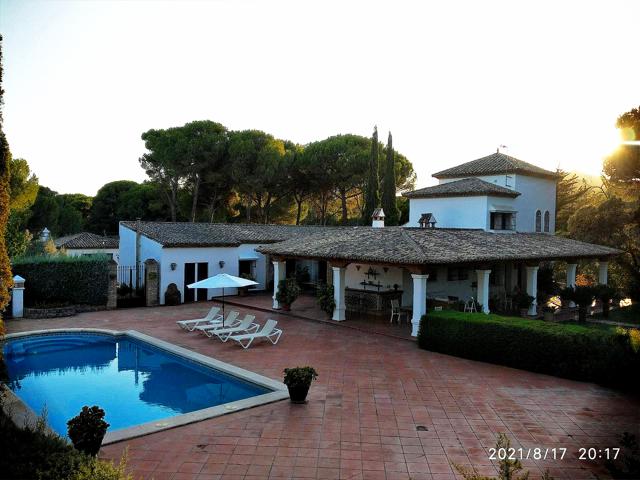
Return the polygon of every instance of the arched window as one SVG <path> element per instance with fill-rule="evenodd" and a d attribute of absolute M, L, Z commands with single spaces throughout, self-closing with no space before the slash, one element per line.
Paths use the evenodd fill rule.
<path fill-rule="evenodd" d="M 541 232 L 542 230 L 542 215 L 540 210 L 537 210 L 536 212 L 535 223 L 535 231 L 537 232 Z"/>
<path fill-rule="evenodd" d="M 549 232 L 550 230 L 550 214 L 548 210 L 544 212 L 544 232 Z"/>

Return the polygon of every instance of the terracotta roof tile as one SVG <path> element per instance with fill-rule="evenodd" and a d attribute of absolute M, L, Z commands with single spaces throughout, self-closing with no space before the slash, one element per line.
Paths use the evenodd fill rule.
<path fill-rule="evenodd" d="M 432 175 L 434 178 L 450 178 L 497 174 L 516 173 L 555 179 L 558 174 L 541 168 L 503 153 L 498 152 L 490 155 L 443 170 Z"/>
<path fill-rule="evenodd" d="M 517 197 L 520 193 L 510 189 L 476 178 L 471 177 L 420 189 L 409 192 L 403 193 L 403 196 L 410 198 L 424 198 L 447 197 L 472 196 L 482 196 L 487 195 L 492 196 L 513 197 Z"/>

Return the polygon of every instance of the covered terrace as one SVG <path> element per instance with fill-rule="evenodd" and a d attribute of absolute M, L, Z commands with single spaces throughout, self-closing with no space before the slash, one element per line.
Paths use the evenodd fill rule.
<path fill-rule="evenodd" d="M 411 311 L 412 336 L 417 336 L 420 320 L 427 310 L 427 299 L 434 300 L 453 297 L 463 301 L 473 297 L 485 313 L 489 313 L 490 297 L 498 297 L 519 287 L 535 299 L 529 307 L 529 315 L 536 316 L 537 275 L 540 263 L 550 261 L 565 261 L 567 265 L 567 285 L 574 285 L 578 260 L 590 259 L 599 262 L 599 283 L 607 284 L 608 259 L 620 252 L 615 249 L 541 233 L 494 233 L 481 230 L 391 227 L 378 228 L 364 227 L 353 227 L 319 232 L 308 236 L 259 247 L 258 251 L 271 257 L 274 282 L 273 309 L 281 308 L 276 299 L 279 281 L 286 278 L 286 261 L 294 259 L 327 264 L 327 282 L 333 284 L 335 305 L 332 319 L 339 322 L 346 320 L 346 311 L 363 302 L 349 302 L 352 298 L 367 296 L 374 298 L 377 306 L 373 313 L 387 312 L 392 298 Z"/>

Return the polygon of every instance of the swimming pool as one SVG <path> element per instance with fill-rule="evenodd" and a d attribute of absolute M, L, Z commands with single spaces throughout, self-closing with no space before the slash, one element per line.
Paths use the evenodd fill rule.
<path fill-rule="evenodd" d="M 260 404 L 282 397 L 282 384 L 136 332 L 116 333 L 66 331 L 23 336 L 8 339 L 3 348 L 9 375 L 9 387 L 21 400 L 37 414 L 46 411 L 47 422 L 51 429 L 64 436 L 67 432 L 67 421 L 79 413 L 83 405 L 98 405 L 106 411 L 105 419 L 110 425 L 109 432 L 135 429 L 140 434 L 201 419 L 202 412 L 218 414 L 253 406 L 251 400 L 256 398 Z"/>

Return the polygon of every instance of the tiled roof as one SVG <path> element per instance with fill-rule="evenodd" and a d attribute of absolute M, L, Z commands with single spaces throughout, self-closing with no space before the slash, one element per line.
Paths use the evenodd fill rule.
<path fill-rule="evenodd" d="M 528 175 L 556 179 L 557 174 L 505 154 L 498 152 L 469 162 L 432 174 L 436 178 L 451 178 L 495 174 L 518 173 Z"/>
<path fill-rule="evenodd" d="M 116 237 L 102 236 L 87 232 L 83 232 L 81 233 L 60 237 L 54 240 L 54 243 L 57 248 L 74 249 L 115 249 L 119 248 L 119 239 Z"/>
<path fill-rule="evenodd" d="M 517 197 L 520 193 L 510 189 L 472 177 L 445 183 L 404 193 L 403 196 L 410 198 L 456 197 L 463 196 L 479 196 L 484 195 L 510 197 Z"/>
<path fill-rule="evenodd" d="M 295 238 L 271 245 L 261 247 L 257 250 L 267 254 L 318 259 L 327 259 L 412 265 L 423 265 L 483 262 L 510 260 L 550 260 L 568 258 L 589 258 L 606 257 L 619 254 L 620 250 L 541 233 L 496 233 L 466 229 L 430 229 L 395 227 L 376 228 L 364 227 L 351 227 L 338 230 L 326 230 L 307 236 L 303 239 Z"/>
<path fill-rule="evenodd" d="M 246 224 L 199 223 L 177 222 L 146 222 L 124 221 L 120 223 L 132 230 L 137 231 L 139 226 L 140 233 L 166 247 L 226 247 L 237 246 L 241 244 L 261 244 L 278 242 L 289 239 L 303 237 L 327 229 L 336 230 L 342 227 Z"/>

